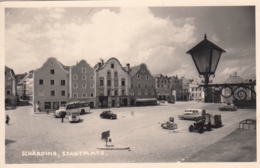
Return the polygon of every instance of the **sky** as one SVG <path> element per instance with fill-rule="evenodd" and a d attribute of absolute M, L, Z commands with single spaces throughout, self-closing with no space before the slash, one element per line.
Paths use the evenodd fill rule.
<path fill-rule="evenodd" d="M 55 57 L 65 65 L 72 66 L 84 58 L 93 68 L 102 58 L 105 62 L 109 59 L 113 57 L 117 58 L 124 67 L 128 63 L 132 66 L 140 65 L 141 63 L 145 63 L 152 74 L 161 74 L 169 76 L 176 76 L 197 79 L 199 75 L 190 55 L 185 53 L 204 39 L 204 35 L 207 34 L 207 39 L 226 51 L 221 57 L 215 74 L 214 83 L 222 83 L 231 75 L 235 73 L 245 79 L 256 79 L 255 14 L 255 7 L 251 6 L 193 7 L 149 7 L 141 6 L 139 7 L 112 7 L 114 8 L 96 7 L 36 8 L 35 7 L 25 8 L 5 8 L 5 65 L 13 69 L 16 74 L 21 74 L 41 67 L 44 62 L 50 57 Z"/>

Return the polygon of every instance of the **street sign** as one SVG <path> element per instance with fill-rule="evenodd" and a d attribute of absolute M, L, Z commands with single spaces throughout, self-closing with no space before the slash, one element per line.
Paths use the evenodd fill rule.
<path fill-rule="evenodd" d="M 102 132 L 101 136 L 101 140 L 106 139 L 110 136 L 110 131 L 104 131 L 106 132 Z"/>

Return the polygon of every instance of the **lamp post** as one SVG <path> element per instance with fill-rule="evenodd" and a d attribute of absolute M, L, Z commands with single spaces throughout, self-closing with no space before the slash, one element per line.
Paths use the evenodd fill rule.
<path fill-rule="evenodd" d="M 217 67 L 222 53 L 225 53 L 226 51 L 222 49 L 213 43 L 208 40 L 206 35 L 205 33 L 204 40 L 199 43 L 191 49 L 185 53 L 192 55 L 191 56 L 199 73 L 199 77 L 203 76 L 206 79 L 201 81 L 203 83 L 205 83 L 204 87 L 206 90 L 205 102 L 208 102 L 208 87 L 209 83 L 212 83 L 212 80 L 209 80 L 210 76 L 215 77 L 215 72 Z"/>

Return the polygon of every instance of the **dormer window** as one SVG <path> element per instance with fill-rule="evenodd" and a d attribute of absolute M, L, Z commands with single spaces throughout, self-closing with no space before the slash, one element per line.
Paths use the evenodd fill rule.
<path fill-rule="evenodd" d="M 114 64 L 112 62 L 111 67 L 113 70 L 114 68 Z"/>

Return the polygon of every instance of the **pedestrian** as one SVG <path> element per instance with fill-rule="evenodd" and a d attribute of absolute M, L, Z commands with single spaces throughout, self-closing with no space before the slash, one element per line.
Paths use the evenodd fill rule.
<path fill-rule="evenodd" d="M 61 119 L 62 117 L 61 121 L 63 124 L 63 120 L 65 116 L 64 117 L 64 112 L 61 112 Z"/>
<path fill-rule="evenodd" d="M 9 125 L 10 118 L 7 114 L 6 117 L 6 124 Z"/>
<path fill-rule="evenodd" d="M 134 116 L 134 111 L 132 111 L 131 114 L 131 116 Z"/>

